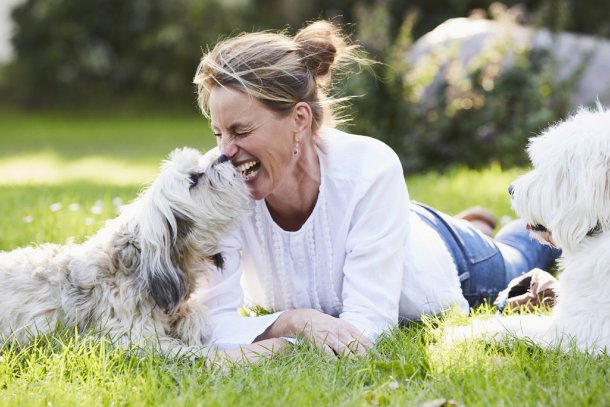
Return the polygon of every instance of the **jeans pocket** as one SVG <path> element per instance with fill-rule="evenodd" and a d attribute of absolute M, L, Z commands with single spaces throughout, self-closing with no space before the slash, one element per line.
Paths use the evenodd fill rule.
<path fill-rule="evenodd" d="M 485 300 L 492 301 L 500 290 L 505 287 L 505 264 L 501 253 L 493 239 L 478 232 L 464 221 L 452 218 L 445 219 L 450 229 L 456 244 L 462 253 L 466 270 L 460 270 L 463 293 L 471 306 L 478 305 Z"/>
<path fill-rule="evenodd" d="M 474 265 L 489 259 L 494 256 L 498 255 L 499 251 L 492 239 L 480 233 L 470 226 L 463 224 L 466 221 L 455 220 L 451 226 L 453 230 L 455 239 L 462 250 L 467 261 L 472 265 Z"/>

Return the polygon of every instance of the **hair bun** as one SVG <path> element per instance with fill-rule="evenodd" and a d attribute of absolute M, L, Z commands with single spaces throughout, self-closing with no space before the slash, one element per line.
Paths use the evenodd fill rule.
<path fill-rule="evenodd" d="M 324 20 L 320 20 L 315 22 L 300 30 L 296 35 L 294 39 L 298 47 L 299 54 L 303 62 L 311 73 L 317 78 L 325 77 L 329 75 L 340 51 L 347 46 L 340 31 L 334 24 Z"/>

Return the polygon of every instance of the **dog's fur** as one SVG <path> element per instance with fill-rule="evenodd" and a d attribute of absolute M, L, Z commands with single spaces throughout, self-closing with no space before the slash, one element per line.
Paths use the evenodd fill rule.
<path fill-rule="evenodd" d="M 45 244 L 38 247 L 28 247 L 0 253 L 0 341 L 14 340 L 24 345 L 33 335 L 49 333 L 60 327 L 89 331 L 99 330 L 107 333 L 122 346 L 132 343 L 145 347 L 156 347 L 165 353 L 188 351 L 200 354 L 206 350 L 206 307 L 193 295 L 199 278 L 205 278 L 213 262 L 220 260 L 217 243 L 221 234 L 233 227 L 242 210 L 247 195 L 243 184 L 230 163 L 212 162 L 193 149 L 184 148 L 173 151 L 153 183 L 133 202 L 122 209 L 121 214 L 88 240 L 78 245 Z"/>
<path fill-rule="evenodd" d="M 508 338 L 527 338 L 542 346 L 560 347 L 566 349 L 574 346 L 582 351 L 596 354 L 610 350 L 610 112 L 598 106 L 596 110 L 581 109 L 578 113 L 544 131 L 540 136 L 531 139 L 528 150 L 533 169 L 512 184 L 512 206 L 516 213 L 530 225 L 543 225 L 549 232 L 532 232 L 533 236 L 544 242 L 562 249 L 557 302 L 550 316 L 521 316 L 499 317 L 484 320 L 474 319 L 470 326 L 450 329 L 450 340 L 478 337 L 503 341 Z"/>

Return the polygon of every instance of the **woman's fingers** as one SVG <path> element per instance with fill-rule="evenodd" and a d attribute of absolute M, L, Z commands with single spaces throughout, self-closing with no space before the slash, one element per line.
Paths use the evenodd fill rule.
<path fill-rule="evenodd" d="M 349 355 L 353 355 L 362 356 L 372 345 L 355 326 L 348 322 L 313 309 L 299 309 L 284 312 L 278 319 L 276 328 L 281 328 L 283 335 L 290 334 L 299 336 L 310 342 L 315 346 L 326 353 L 340 356 Z"/>
<path fill-rule="evenodd" d="M 346 344 L 346 348 L 353 354 L 357 356 L 363 356 L 366 352 L 368 349 L 360 340 L 356 339 L 353 339 Z"/>
<path fill-rule="evenodd" d="M 369 341 L 361 335 L 355 337 L 344 331 L 337 330 L 335 331 L 327 331 L 323 337 L 320 332 L 317 337 L 312 337 L 311 339 L 315 346 L 325 351 L 325 353 L 330 354 L 327 350 L 332 349 L 332 354 L 340 357 L 349 356 L 363 356 L 371 346 Z"/>
<path fill-rule="evenodd" d="M 368 340 L 360 334 L 355 335 L 349 334 L 344 333 L 341 337 L 341 354 L 351 354 L 357 356 L 363 356 L 366 352 L 372 346 Z"/>

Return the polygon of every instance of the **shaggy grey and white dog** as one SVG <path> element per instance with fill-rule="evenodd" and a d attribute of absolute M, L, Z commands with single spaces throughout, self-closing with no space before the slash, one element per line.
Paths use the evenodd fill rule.
<path fill-rule="evenodd" d="M 533 169 L 515 181 L 511 187 L 512 205 L 516 213 L 530 225 L 533 236 L 546 243 L 562 249 L 557 302 L 550 316 L 524 315 L 473 320 L 469 326 L 449 329 L 447 340 L 452 340 L 476 337 L 502 341 L 508 338 L 527 338 L 542 346 L 558 346 L 567 350 L 573 346 L 582 351 L 596 354 L 610 350 L 610 112 L 600 106 L 595 110 L 581 109 L 578 113 L 544 131 L 540 136 L 531 139 L 528 150 Z"/>
<path fill-rule="evenodd" d="M 212 162 L 204 163 L 201 154 L 193 149 L 184 148 L 173 151 L 156 179 L 135 201 L 123 208 L 120 215 L 84 243 L 67 245 L 47 244 L 0 253 L 0 341 L 15 340 L 25 344 L 33 334 L 48 333 L 59 327 L 77 327 L 79 331 L 103 330 L 122 346 L 131 343 L 149 347 L 154 346 L 166 353 L 190 351 L 200 354 L 206 350 L 206 307 L 193 296 L 198 280 L 205 277 L 213 263 L 221 259 L 217 245 L 220 235 L 232 228 L 243 207 L 247 194 L 242 182 L 230 163 Z"/>

